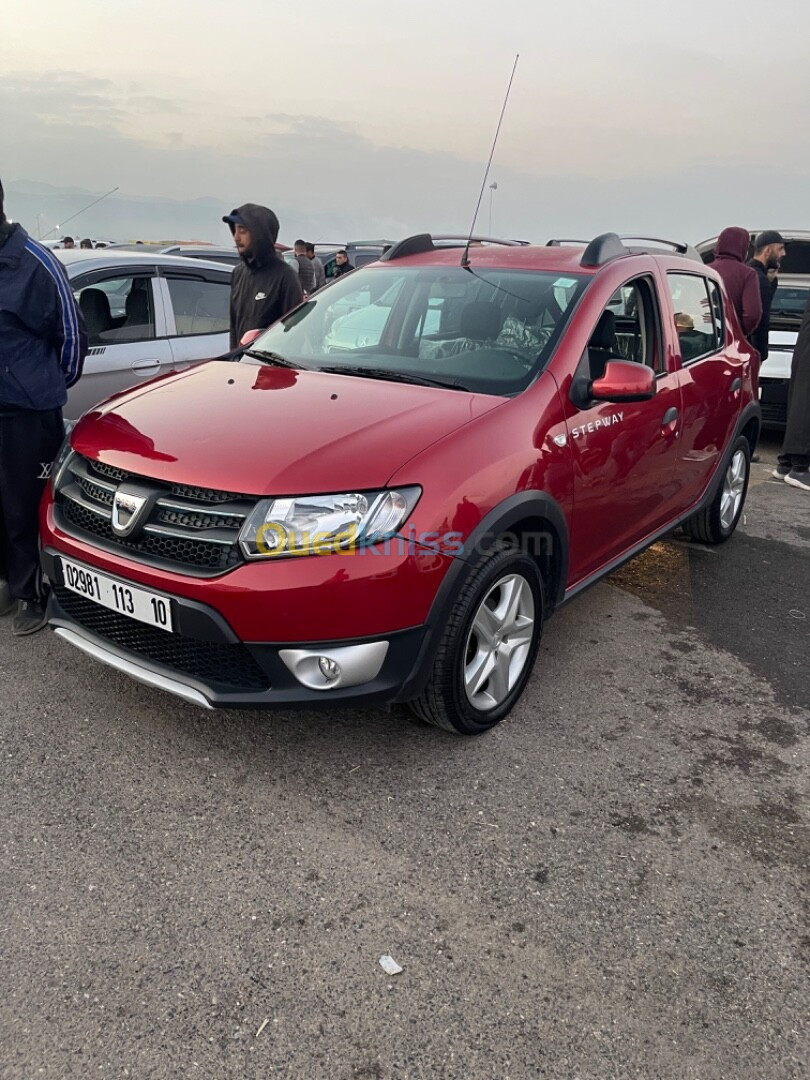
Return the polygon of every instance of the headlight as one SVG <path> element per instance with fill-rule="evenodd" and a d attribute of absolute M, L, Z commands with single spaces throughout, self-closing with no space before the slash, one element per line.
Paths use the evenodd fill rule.
<path fill-rule="evenodd" d="M 51 472 L 51 489 L 54 494 L 58 491 L 60 483 L 66 468 L 74 452 L 71 447 L 70 440 L 70 432 L 67 431 L 65 437 L 56 457 Z"/>
<path fill-rule="evenodd" d="M 418 487 L 370 492 L 276 498 L 259 502 L 240 533 L 240 545 L 246 558 L 251 559 L 273 556 L 328 554 L 370 544 L 396 533 L 411 513 L 421 493 Z"/>

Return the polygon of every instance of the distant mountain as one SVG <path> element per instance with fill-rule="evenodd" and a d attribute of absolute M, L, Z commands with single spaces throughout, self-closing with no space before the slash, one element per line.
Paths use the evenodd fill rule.
<path fill-rule="evenodd" d="M 65 235 L 127 243 L 141 241 L 205 241 L 221 244 L 229 242 L 228 230 L 221 219 L 234 205 L 233 201 L 209 196 L 192 198 L 187 200 L 131 194 L 118 191 L 92 206 L 105 192 L 22 179 L 5 183 L 5 211 L 10 218 L 21 222 L 33 237 L 51 241 Z M 299 236 L 316 243 L 324 240 L 344 243 L 354 239 L 378 236 L 393 239 L 400 237 L 408 226 L 388 214 L 375 214 L 347 208 L 322 209 L 305 199 L 297 207 L 274 202 L 273 207 L 282 224 L 280 240 L 290 244 Z"/>
<path fill-rule="evenodd" d="M 88 205 L 105 194 L 76 187 L 58 187 L 42 182 L 23 179 L 5 184 L 5 209 L 9 217 L 22 223 L 32 236 L 47 239 L 55 239 L 63 235 L 100 237 L 121 242 L 133 242 L 137 240 L 207 240 L 222 243 L 226 238 L 225 227 L 221 221 L 222 214 L 229 209 L 222 201 L 211 197 L 185 201 L 159 197 L 132 195 L 118 191 L 93 206 Z"/>

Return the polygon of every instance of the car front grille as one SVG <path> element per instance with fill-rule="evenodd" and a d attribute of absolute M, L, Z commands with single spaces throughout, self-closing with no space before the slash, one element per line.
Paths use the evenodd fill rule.
<path fill-rule="evenodd" d="M 62 586 L 55 586 L 56 598 L 64 613 L 89 632 L 124 650 L 138 655 L 180 674 L 185 674 L 220 692 L 270 689 L 270 680 L 243 644 L 223 644 L 184 637 L 144 624 L 101 606 L 74 593 Z"/>
<path fill-rule="evenodd" d="M 71 458 L 66 471 L 60 478 L 55 504 L 63 530 L 80 539 L 92 539 L 105 549 L 125 552 L 128 558 L 201 576 L 210 576 L 230 570 L 244 561 L 238 542 L 239 531 L 256 504 L 255 496 L 169 483 L 130 473 L 77 454 Z M 130 537 L 117 536 L 112 527 L 112 509 L 116 489 L 124 483 L 135 483 L 140 491 L 148 490 L 153 498 L 148 517 Z"/>

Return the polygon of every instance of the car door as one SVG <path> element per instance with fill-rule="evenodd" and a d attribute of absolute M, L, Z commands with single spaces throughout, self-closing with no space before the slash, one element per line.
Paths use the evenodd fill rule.
<path fill-rule="evenodd" d="M 679 446 L 678 468 L 684 485 L 684 505 L 688 506 L 700 497 L 719 463 L 721 457 L 727 447 L 741 409 L 743 383 L 750 375 L 750 355 L 739 347 L 725 317 L 723 294 L 715 281 L 699 273 L 667 272 L 668 298 L 671 309 L 668 331 L 672 349 L 680 369 L 683 415 L 683 428 Z"/>
<path fill-rule="evenodd" d="M 78 275 L 71 280 L 72 291 L 84 318 L 88 333 L 88 350 L 81 378 L 69 392 L 65 415 L 73 420 L 107 397 L 171 370 L 172 354 L 166 335 L 166 319 L 161 295 L 156 286 L 156 266 L 140 265 L 117 266 Z"/>
<path fill-rule="evenodd" d="M 175 370 L 182 370 L 195 363 L 226 354 L 230 348 L 230 297 L 231 273 L 227 270 L 201 269 L 179 269 L 160 267 L 160 284 L 164 294 L 168 331 Z"/>
<path fill-rule="evenodd" d="M 616 359 L 649 366 L 655 371 L 656 396 L 644 401 L 613 403 L 589 400 L 587 392 L 578 401 L 568 401 L 567 429 L 574 472 L 574 500 L 571 542 L 571 582 L 578 583 L 610 564 L 666 524 L 678 508 L 679 484 L 676 475 L 677 448 L 681 421 L 680 389 L 675 365 L 670 363 L 663 346 L 661 306 L 656 279 L 646 275 L 628 281 L 606 301 L 578 367 L 572 387 L 589 385 L 591 379 L 598 378 L 606 363 Z"/>

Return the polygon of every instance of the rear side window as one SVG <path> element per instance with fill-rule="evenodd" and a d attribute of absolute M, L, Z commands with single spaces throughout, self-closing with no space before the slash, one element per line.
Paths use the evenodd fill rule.
<path fill-rule="evenodd" d="M 212 333 L 221 333 L 229 330 L 230 322 L 230 282 L 215 282 L 189 277 L 172 276 L 167 279 L 178 336 L 202 335 Z"/>
<path fill-rule="evenodd" d="M 675 327 L 679 341 L 682 362 L 686 364 L 717 351 L 722 343 L 713 301 L 709 294 L 709 282 L 703 276 L 671 273 L 667 277 L 674 310 Z M 716 303 L 720 303 L 715 289 Z"/>
<path fill-rule="evenodd" d="M 721 344 L 725 342 L 725 323 L 722 297 L 719 289 L 716 283 L 712 281 L 708 281 L 708 286 L 718 343 Z"/>
<path fill-rule="evenodd" d="M 83 315 L 87 328 L 89 345 L 96 346 L 126 342 L 130 343 L 155 339 L 155 321 L 151 281 L 149 277 L 140 275 L 119 277 L 94 282 L 87 286 L 74 289 L 74 296 Z"/>

